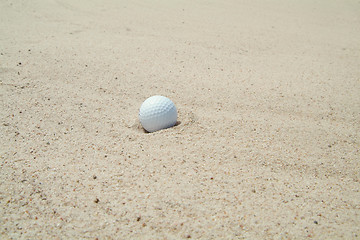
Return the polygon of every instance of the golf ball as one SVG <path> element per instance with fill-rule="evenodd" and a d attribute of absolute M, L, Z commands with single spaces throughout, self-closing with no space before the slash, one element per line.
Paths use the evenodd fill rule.
<path fill-rule="evenodd" d="M 139 113 L 139 117 L 141 124 L 146 131 L 150 132 L 154 132 L 163 129 L 171 127 L 175 125 L 177 120 L 177 110 L 173 102 L 169 98 L 162 96 L 157 95 L 148 98 L 141 105 Z"/>

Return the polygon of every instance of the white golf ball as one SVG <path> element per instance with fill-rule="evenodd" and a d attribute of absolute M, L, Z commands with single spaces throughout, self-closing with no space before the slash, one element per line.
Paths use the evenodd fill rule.
<path fill-rule="evenodd" d="M 148 98 L 141 105 L 139 113 L 139 117 L 141 124 L 146 131 L 150 132 L 154 132 L 163 129 L 171 127 L 175 125 L 177 121 L 177 110 L 173 102 L 169 98 L 162 96 L 157 95 Z"/>

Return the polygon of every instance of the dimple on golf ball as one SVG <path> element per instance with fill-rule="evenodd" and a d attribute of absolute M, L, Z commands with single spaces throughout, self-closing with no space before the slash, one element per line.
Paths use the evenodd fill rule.
<path fill-rule="evenodd" d="M 163 129 L 171 127 L 175 125 L 177 121 L 177 110 L 173 102 L 169 98 L 162 96 L 157 95 L 148 98 L 141 105 L 139 113 L 139 117 L 141 124 L 146 131 L 150 132 L 154 132 Z"/>

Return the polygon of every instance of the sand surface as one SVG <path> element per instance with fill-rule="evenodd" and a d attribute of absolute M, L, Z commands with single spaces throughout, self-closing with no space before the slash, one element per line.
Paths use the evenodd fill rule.
<path fill-rule="evenodd" d="M 360 239 L 360 2 L 356 0 L 272 0 L 151 1 L 81 0 L 39 0 L 35 1 L 0 0 L 0 154 L 1 159 L 0 182 L 0 239 L 327 239 Z M 175 127 L 150 134 L 145 133 L 139 125 L 138 110 L 144 99 L 158 94 L 170 97 L 178 108 L 179 124 Z"/>

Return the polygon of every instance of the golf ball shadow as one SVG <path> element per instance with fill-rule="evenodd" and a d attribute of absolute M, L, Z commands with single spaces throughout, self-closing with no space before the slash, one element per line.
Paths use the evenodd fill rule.
<path fill-rule="evenodd" d="M 141 124 L 139 120 L 137 120 L 135 124 L 133 124 L 132 128 L 137 131 L 143 133 L 153 133 L 155 132 L 150 132 L 145 129 Z M 179 121 L 176 121 L 175 125 L 171 127 L 166 128 L 156 131 L 157 132 L 159 131 L 168 129 L 173 128 L 178 126 L 183 122 Z"/>
<path fill-rule="evenodd" d="M 159 131 L 164 130 L 175 127 L 181 124 L 181 121 L 176 121 L 175 125 L 170 127 L 165 128 L 155 131 L 154 132 L 155 132 Z M 152 132 L 150 132 L 146 130 L 146 129 L 141 126 L 142 129 L 144 133 L 154 133 Z"/>

